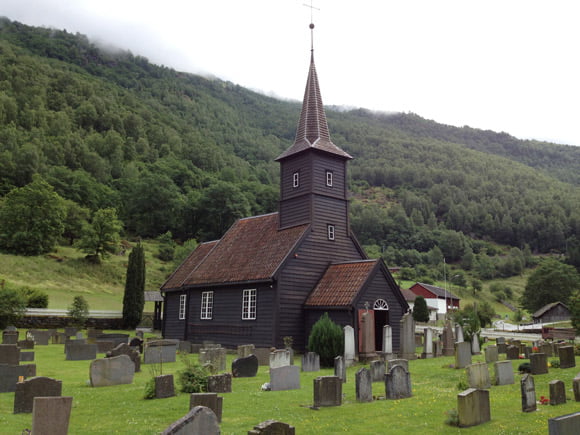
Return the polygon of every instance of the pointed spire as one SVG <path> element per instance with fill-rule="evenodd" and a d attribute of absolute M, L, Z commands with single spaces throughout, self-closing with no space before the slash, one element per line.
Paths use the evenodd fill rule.
<path fill-rule="evenodd" d="M 312 50 L 310 66 L 303 102 L 301 115 L 296 133 L 296 137 L 293 145 L 278 157 L 276 160 L 280 160 L 294 154 L 296 154 L 309 148 L 313 148 L 335 154 L 348 159 L 352 158 L 350 155 L 331 142 L 328 126 L 320 91 Z"/>

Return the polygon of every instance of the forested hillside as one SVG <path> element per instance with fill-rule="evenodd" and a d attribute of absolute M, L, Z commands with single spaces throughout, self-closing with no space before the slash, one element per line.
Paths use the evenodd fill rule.
<path fill-rule="evenodd" d="M 278 165 L 272 160 L 293 141 L 301 104 L 280 101 L 216 79 L 212 80 L 149 63 L 147 59 L 122 51 L 113 53 L 100 50 L 84 36 L 51 29 L 31 27 L 0 18 L 0 197 L 31 182 L 37 173 L 66 201 L 66 238 L 71 242 L 78 238 L 79 220 L 89 220 L 98 209 L 115 208 L 128 236 L 156 237 L 170 231 L 174 238 L 206 240 L 220 237 L 235 218 L 274 211 L 278 200 Z M 378 114 L 363 110 L 341 111 L 326 107 L 332 140 L 356 158 L 350 165 L 351 189 L 354 194 L 351 210 L 353 228 L 361 242 L 394 263 L 414 265 L 426 262 L 436 247 L 451 261 L 470 261 L 469 267 L 475 267 L 474 258 L 495 253 L 491 241 L 531 252 L 576 252 L 580 230 L 580 148 L 517 139 L 503 133 L 445 126 L 413 114 Z M 324 96 L 324 77 L 320 78 Z"/>

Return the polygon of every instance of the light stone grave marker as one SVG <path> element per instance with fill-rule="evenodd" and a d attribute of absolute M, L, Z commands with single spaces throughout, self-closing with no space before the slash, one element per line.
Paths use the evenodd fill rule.
<path fill-rule="evenodd" d="M 478 425 L 489 421 L 491 417 L 489 395 L 489 391 L 478 389 L 470 388 L 458 394 L 458 407 L 459 427 L 468 427 Z"/>
<path fill-rule="evenodd" d="M 282 366 L 284 367 L 270 368 L 270 379 L 271 391 L 276 391 L 291 390 L 300 389 L 300 369 L 296 366 Z"/>
<path fill-rule="evenodd" d="M 511 361 L 496 361 L 494 364 L 494 384 L 499 386 L 503 385 L 514 384 L 514 373 L 512 363 Z"/>
<path fill-rule="evenodd" d="M 469 365 L 466 368 L 468 383 L 471 388 L 480 389 L 487 389 L 491 388 L 491 384 L 488 365 L 482 362 Z"/>
<path fill-rule="evenodd" d="M 412 397 L 412 391 L 410 374 L 402 365 L 394 365 L 391 369 L 385 376 L 385 390 L 387 399 L 396 400 Z"/>
<path fill-rule="evenodd" d="M 355 384 L 356 398 L 358 402 L 372 402 L 373 398 L 372 393 L 372 385 L 371 372 L 365 368 L 361 368 L 356 372 L 355 377 Z"/>
<path fill-rule="evenodd" d="M 313 382 L 313 390 L 314 402 L 313 407 L 315 408 L 331 406 L 340 406 L 342 403 L 342 380 L 336 376 L 322 376 L 314 379 Z"/>
<path fill-rule="evenodd" d="M 33 403 L 32 434 L 37 435 L 67 435 L 72 405 L 72 397 L 35 397 Z"/>
<path fill-rule="evenodd" d="M 537 407 L 536 401 L 535 386 L 534 380 L 532 374 L 524 374 L 521 379 L 520 384 L 521 395 L 522 403 L 522 412 L 531 412 L 536 411 Z"/>
<path fill-rule="evenodd" d="M 190 434 L 217 435 L 221 434 L 217 417 L 212 410 L 204 406 L 196 406 L 189 411 L 185 416 L 170 425 L 161 435 L 185 435 Z"/>
<path fill-rule="evenodd" d="M 347 325 L 343 328 L 344 342 L 344 360 L 345 364 L 349 367 L 353 365 L 355 358 L 355 344 L 354 329 L 351 325 Z"/>

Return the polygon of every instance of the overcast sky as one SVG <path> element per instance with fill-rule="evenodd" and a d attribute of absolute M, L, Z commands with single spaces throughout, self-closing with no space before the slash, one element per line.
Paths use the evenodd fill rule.
<path fill-rule="evenodd" d="M 580 146 L 579 110 L 580 98 L 580 27 L 578 23 L 580 4 L 574 0 L 315 0 L 313 13 L 315 58 L 324 104 L 360 107 L 387 112 L 412 112 L 441 123 L 506 132 L 520 138 L 530 138 Z M 302 100 L 309 60 L 310 40 L 310 0 L 0 0 L 0 15 L 30 25 L 51 27 L 84 34 L 93 40 L 127 49 L 150 60 L 179 70 L 212 75 L 270 95 L 296 100 Z"/>

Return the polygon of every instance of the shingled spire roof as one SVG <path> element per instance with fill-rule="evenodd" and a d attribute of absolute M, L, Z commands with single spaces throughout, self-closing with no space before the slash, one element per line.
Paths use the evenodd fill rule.
<path fill-rule="evenodd" d="M 311 148 L 316 149 L 337 155 L 349 159 L 353 159 L 350 155 L 332 143 L 330 136 L 326 117 L 322 101 L 314 60 L 313 52 L 312 52 L 309 72 L 304 97 L 300 119 L 296 133 L 296 137 L 293 145 L 280 155 L 276 160 L 278 161 Z"/>

